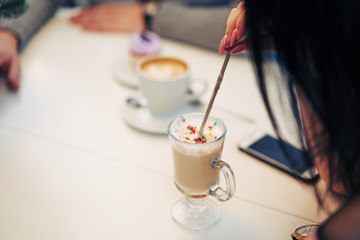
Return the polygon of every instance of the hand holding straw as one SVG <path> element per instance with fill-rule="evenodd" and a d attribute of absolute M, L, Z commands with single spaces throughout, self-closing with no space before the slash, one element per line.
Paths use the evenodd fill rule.
<path fill-rule="evenodd" d="M 199 136 L 203 136 L 203 133 L 205 125 L 211 110 L 216 96 L 222 82 L 227 65 L 229 61 L 231 55 L 230 53 L 233 48 L 244 40 L 242 37 L 241 39 L 237 40 L 232 46 L 227 49 L 227 53 L 220 72 L 218 76 L 217 81 L 215 86 L 210 100 L 205 113 L 204 118 L 201 125 L 199 132 Z"/>

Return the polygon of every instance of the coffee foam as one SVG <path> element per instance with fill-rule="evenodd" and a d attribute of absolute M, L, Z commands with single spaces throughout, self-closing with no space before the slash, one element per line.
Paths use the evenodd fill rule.
<path fill-rule="evenodd" d="M 174 127 L 175 130 L 172 133 L 175 138 L 180 141 L 176 143 L 176 149 L 184 154 L 191 156 L 202 156 L 211 154 L 220 150 L 218 149 L 222 147 L 223 141 L 217 141 L 222 137 L 224 129 L 216 125 L 217 122 L 211 125 L 207 125 L 204 129 L 203 136 L 199 136 L 199 130 L 202 122 L 191 122 L 192 125 L 176 124 Z"/>
<path fill-rule="evenodd" d="M 208 119 L 204 128 L 202 136 L 199 136 L 199 132 L 203 120 L 203 116 L 198 116 L 189 118 L 185 115 L 181 115 L 178 120 L 173 122 L 173 128 L 172 132 L 175 137 L 180 140 L 189 143 L 193 143 L 197 144 L 202 143 L 210 143 L 216 141 L 220 137 L 221 137 L 224 131 L 224 127 L 220 124 L 216 118 Z M 199 137 L 203 140 L 197 141 L 195 140 L 199 140 Z"/>
<path fill-rule="evenodd" d="M 209 126 L 204 129 L 202 136 L 199 135 L 200 124 L 197 125 L 189 125 L 185 127 L 179 128 L 176 130 L 174 136 L 181 141 L 189 143 L 197 144 L 201 144 L 210 143 L 215 141 L 220 137 L 221 137 L 222 132 L 223 131 L 213 126 Z"/>
<path fill-rule="evenodd" d="M 144 71 L 144 73 L 153 78 L 160 80 L 164 80 L 178 76 L 179 76 L 186 72 L 188 68 L 186 64 L 181 61 L 175 59 L 169 58 L 160 58 L 156 59 L 153 59 L 143 63 L 140 68 Z"/>

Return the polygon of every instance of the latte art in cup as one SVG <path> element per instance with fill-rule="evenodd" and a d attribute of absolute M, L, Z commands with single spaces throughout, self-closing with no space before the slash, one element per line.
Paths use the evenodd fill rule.
<path fill-rule="evenodd" d="M 179 76 L 183 74 L 187 71 L 188 67 L 185 63 L 174 58 L 156 58 L 149 61 L 143 63 L 141 66 L 142 71 L 147 75 L 158 80 L 166 80 Z"/>
<path fill-rule="evenodd" d="M 192 79 L 189 63 L 179 58 L 168 56 L 156 55 L 154 56 L 148 56 L 140 58 L 137 62 L 135 68 L 140 81 L 140 88 L 144 97 L 148 100 L 147 108 L 153 116 L 160 117 L 167 117 L 175 114 L 186 104 L 199 99 L 199 98 L 206 90 L 207 85 L 205 81 L 197 81 Z M 195 82 L 199 83 L 204 87 L 199 91 L 193 88 Z"/>

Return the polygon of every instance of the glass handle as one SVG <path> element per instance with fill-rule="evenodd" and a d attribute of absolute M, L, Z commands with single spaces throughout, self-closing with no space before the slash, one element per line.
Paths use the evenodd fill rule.
<path fill-rule="evenodd" d="M 215 197 L 220 201 L 226 201 L 230 199 L 233 195 L 235 191 L 236 186 L 235 182 L 235 178 L 232 170 L 230 166 L 230 165 L 223 161 L 218 158 L 217 158 L 212 161 L 212 163 L 211 167 L 219 169 L 225 178 L 226 186 L 225 190 L 223 189 L 218 185 L 216 185 L 210 188 L 210 195 L 214 196 Z"/>

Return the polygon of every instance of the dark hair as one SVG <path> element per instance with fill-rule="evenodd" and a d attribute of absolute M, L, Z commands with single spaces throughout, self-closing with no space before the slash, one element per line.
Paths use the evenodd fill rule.
<path fill-rule="evenodd" d="M 273 84 L 265 77 L 268 73 L 265 66 L 267 62 L 268 55 L 264 54 L 264 49 L 271 47 L 275 50 L 279 57 L 280 61 L 279 67 L 282 73 L 287 95 L 292 111 L 292 116 L 297 129 L 298 139 L 303 149 L 308 149 L 311 157 L 322 155 L 328 163 L 330 180 L 330 189 L 337 180 L 341 181 L 349 197 L 354 196 L 360 193 L 360 65 L 360 0 L 292 0 L 245 0 L 246 26 L 249 36 L 248 44 L 252 50 L 252 57 L 256 72 L 259 85 L 270 117 L 276 132 L 279 138 L 284 138 L 269 93 L 269 85 Z M 316 146 L 308 146 L 297 100 L 299 90 L 303 94 L 316 114 L 323 127 L 323 131 L 316 131 Z M 269 37 L 264 37 L 265 33 Z"/>

